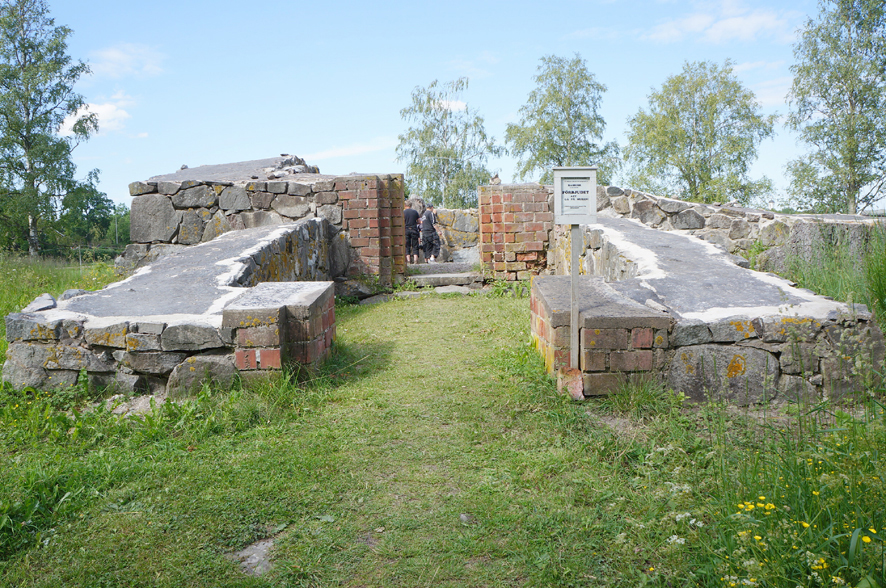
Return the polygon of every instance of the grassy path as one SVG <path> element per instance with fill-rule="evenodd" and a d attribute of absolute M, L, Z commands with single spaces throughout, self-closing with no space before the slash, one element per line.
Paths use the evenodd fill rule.
<path fill-rule="evenodd" d="M 153 445 L 148 452 L 121 452 L 106 465 L 116 470 L 115 483 L 97 494 L 92 506 L 55 535 L 46 549 L 36 550 L 8 577 L 25 585 L 222 585 L 477 586 L 549 584 L 564 572 L 563 559 L 579 558 L 584 567 L 593 556 L 594 533 L 584 533 L 581 540 L 561 538 L 563 522 L 576 526 L 569 534 L 596 527 L 595 507 L 570 508 L 588 502 L 592 489 L 580 463 L 590 456 L 572 437 L 583 413 L 551 395 L 551 382 L 538 375 L 539 365 L 527 347 L 528 304 L 525 299 L 429 298 L 339 309 L 340 356 L 320 400 L 286 407 L 286 396 L 278 390 L 266 391 L 263 402 L 239 410 L 256 425 L 235 436 L 216 436 L 184 448 L 173 439 Z M 223 554 L 277 532 L 274 571 L 260 579 L 243 578 Z"/>
<path fill-rule="evenodd" d="M 97 412 L 72 417 L 65 403 L 76 399 L 0 389 L 0 587 L 76 587 L 505 586 L 812 586 L 823 576 L 829 585 L 886 585 L 886 475 L 886 407 L 871 396 L 861 419 L 824 406 L 792 408 L 773 424 L 750 415 L 714 405 L 683 410 L 678 397 L 641 382 L 603 401 L 574 404 L 558 396 L 528 342 L 528 300 L 511 298 L 431 296 L 370 306 L 337 308 L 339 333 L 336 356 L 309 386 L 282 384 L 246 391 L 205 391 L 187 402 L 169 403 L 138 421 Z M 246 577 L 230 556 L 252 543 L 273 537 L 273 569 L 261 577 Z"/>

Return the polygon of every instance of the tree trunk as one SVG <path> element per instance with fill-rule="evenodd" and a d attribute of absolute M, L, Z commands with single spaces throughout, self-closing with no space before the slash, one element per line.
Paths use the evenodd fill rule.
<path fill-rule="evenodd" d="M 39 243 L 37 233 L 36 219 L 32 215 L 28 215 L 28 237 L 29 255 L 32 257 L 36 257 L 39 253 Z"/>

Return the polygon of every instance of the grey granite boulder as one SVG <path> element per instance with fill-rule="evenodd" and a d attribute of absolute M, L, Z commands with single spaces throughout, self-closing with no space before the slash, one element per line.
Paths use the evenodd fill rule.
<path fill-rule="evenodd" d="M 197 392 L 204 383 L 211 383 L 227 390 L 233 385 L 237 372 L 231 356 L 226 354 L 203 354 L 189 357 L 172 370 L 167 385 L 167 395 L 171 398 L 180 397 Z"/>
<path fill-rule="evenodd" d="M 705 225 L 705 218 L 694 209 L 688 208 L 688 209 L 681 211 L 670 219 L 673 227 L 678 230 L 699 229 L 703 228 Z"/>
<path fill-rule="evenodd" d="M 172 203 L 177 208 L 198 208 L 200 207 L 209 208 L 216 205 L 217 201 L 217 196 L 215 190 L 208 186 L 204 185 L 199 185 L 179 192 L 172 196 Z"/>
<path fill-rule="evenodd" d="M 243 186 L 228 186 L 222 191 L 219 198 L 219 208 L 223 210 L 234 210 L 239 211 L 251 209 L 252 204 L 246 190 Z"/>
<path fill-rule="evenodd" d="M 677 390 L 681 390 L 691 399 L 698 402 L 709 400 L 726 401 L 733 404 L 744 406 L 772 400 L 778 396 L 777 386 L 780 373 L 779 361 L 773 354 L 761 349 L 728 345 L 706 344 L 679 348 L 668 370 L 668 385 Z"/>
<path fill-rule="evenodd" d="M 169 242 L 177 232 L 182 213 L 174 208 L 170 199 L 163 195 L 144 195 L 136 198 L 132 201 L 131 212 L 130 238 L 134 243 Z"/>

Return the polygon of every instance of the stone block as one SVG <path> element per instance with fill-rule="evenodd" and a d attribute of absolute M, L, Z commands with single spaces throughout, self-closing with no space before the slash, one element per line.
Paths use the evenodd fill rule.
<path fill-rule="evenodd" d="M 182 218 L 177 239 L 178 243 L 186 245 L 196 244 L 201 242 L 204 232 L 204 222 L 200 215 L 194 209 L 190 209 L 182 213 Z"/>
<path fill-rule="evenodd" d="M 130 196 L 134 197 L 147 194 L 151 194 L 157 192 L 157 182 L 134 182 L 129 184 L 129 188 Z"/>
<path fill-rule="evenodd" d="M 281 329 L 279 324 L 267 326 L 259 326 L 237 329 L 237 345 L 240 347 L 247 347 L 251 348 L 258 347 L 279 347 L 283 341 L 283 337 L 281 337 Z"/>
<path fill-rule="evenodd" d="M 34 300 L 21 310 L 21 313 L 32 313 L 56 308 L 57 302 L 53 296 L 47 293 L 43 293 L 35 298 Z"/>
<path fill-rule="evenodd" d="M 660 329 L 654 331 L 653 347 L 657 349 L 659 348 L 663 348 L 665 349 L 669 347 L 669 340 L 668 331 L 665 329 Z"/>
<path fill-rule="evenodd" d="M 810 342 L 816 340 L 818 334 L 822 329 L 822 323 L 816 319 L 805 317 L 775 316 L 768 316 L 752 320 L 755 330 L 763 341 L 770 342 L 803 341 Z"/>
<path fill-rule="evenodd" d="M 584 391 L 583 393 L 584 384 L 581 370 L 569 368 L 564 368 L 557 371 L 557 388 L 559 393 L 563 394 L 567 394 L 574 400 L 584 400 Z"/>
<path fill-rule="evenodd" d="M 671 343 L 673 347 L 679 347 L 707 343 L 712 340 L 712 336 L 707 324 L 699 320 L 683 320 L 675 324 L 671 339 Z"/>
<path fill-rule="evenodd" d="M 728 319 L 715 322 L 708 325 L 714 342 L 736 342 L 751 338 L 758 337 L 752 320 L 740 317 L 734 317 Z"/>
<path fill-rule="evenodd" d="M 196 351 L 223 347 L 223 343 L 217 329 L 211 326 L 202 324 L 181 324 L 166 327 L 161 336 L 161 346 L 164 351 Z"/>
<path fill-rule="evenodd" d="M 276 196 L 276 195 L 269 192 L 256 192 L 250 196 L 251 203 L 253 209 L 262 210 L 266 210 L 270 208 L 272 203 Z"/>
<path fill-rule="evenodd" d="M 816 352 L 815 345 L 810 343 L 794 342 L 789 342 L 779 346 L 778 350 L 780 354 L 779 358 L 781 370 L 784 374 L 814 374 L 819 372 L 819 358 Z"/>
<path fill-rule="evenodd" d="M 623 196 L 616 197 L 611 197 L 610 202 L 612 207 L 617 213 L 622 214 L 627 214 L 631 212 L 631 207 L 630 202 L 628 198 Z"/>
<path fill-rule="evenodd" d="M 730 226 L 728 237 L 733 240 L 746 239 L 749 235 L 751 230 L 750 225 L 747 220 L 742 218 L 738 219 L 734 219 Z"/>
<path fill-rule="evenodd" d="M 129 395 L 138 394 L 148 391 L 149 386 L 147 380 L 144 376 L 137 374 L 130 374 L 122 372 L 115 373 L 92 373 L 88 374 L 88 385 L 91 390 L 113 392 Z"/>
<path fill-rule="evenodd" d="M 712 399 L 743 406 L 773 400 L 777 397 L 777 384 L 780 373 L 779 360 L 771 353 L 760 349 L 730 345 L 703 344 L 678 348 L 668 371 L 668 385 L 676 390 L 681 390 L 692 400 L 702 402 Z"/>
<path fill-rule="evenodd" d="M 267 192 L 274 194 L 285 194 L 287 191 L 288 183 L 284 181 L 268 181 L 267 184 Z"/>
<path fill-rule="evenodd" d="M 159 351 L 162 349 L 161 345 L 160 334 L 128 333 L 125 339 L 127 351 Z"/>
<path fill-rule="evenodd" d="M 629 349 L 630 333 L 629 329 L 598 329 L 585 327 L 581 333 L 582 338 L 581 345 L 583 349 Z"/>
<path fill-rule="evenodd" d="M 689 208 L 673 216 L 670 220 L 674 229 L 679 230 L 691 230 L 705 228 L 706 219 L 694 209 Z"/>
<path fill-rule="evenodd" d="M 201 239 L 201 242 L 208 242 L 225 233 L 231 230 L 231 227 L 226 216 L 221 210 L 217 210 L 210 220 L 205 225 Z"/>
<path fill-rule="evenodd" d="M 132 241 L 138 243 L 169 242 L 177 232 L 182 213 L 174 208 L 172 202 L 169 197 L 162 195 L 146 195 L 137 197 L 132 201 L 130 219 L 130 237 Z"/>
<path fill-rule="evenodd" d="M 181 185 L 179 182 L 158 182 L 157 187 L 157 193 L 165 195 L 173 195 L 177 193 L 180 189 Z"/>
<path fill-rule="evenodd" d="M 239 215 L 246 229 L 265 226 L 273 226 L 282 224 L 286 221 L 278 214 L 270 211 L 254 211 L 250 212 L 244 212 Z"/>
<path fill-rule="evenodd" d="M 322 205 L 317 208 L 317 217 L 324 218 L 330 223 L 336 225 L 342 223 L 342 210 L 339 206 L 333 205 Z"/>
<path fill-rule="evenodd" d="M 267 182 L 263 181 L 253 181 L 245 184 L 245 189 L 250 192 L 267 192 Z"/>
<path fill-rule="evenodd" d="M 7 341 L 23 340 L 27 341 L 36 340 L 58 340 L 62 335 L 62 320 L 58 319 L 48 320 L 45 316 L 34 313 L 13 313 L 5 316 L 6 336 Z"/>
<path fill-rule="evenodd" d="M 172 202 L 175 207 L 180 209 L 195 208 L 211 208 L 217 204 L 217 196 L 216 191 L 209 186 L 203 185 L 199 185 L 185 190 L 181 190 L 172 196 Z"/>
<path fill-rule="evenodd" d="M 252 203 L 248 195 L 245 187 L 241 186 L 229 186 L 224 189 L 219 196 L 219 209 L 227 211 L 241 211 L 251 209 Z"/>
<path fill-rule="evenodd" d="M 807 406 L 813 406 L 823 400 L 822 391 L 803 377 L 794 375 L 788 375 L 782 374 L 779 380 L 778 387 L 778 398 L 782 400 Z"/>
<path fill-rule="evenodd" d="M 233 357 L 227 354 L 200 354 L 188 358 L 173 369 L 167 384 L 167 395 L 171 398 L 176 398 L 196 392 L 205 383 L 229 390 L 233 384 L 237 371 L 235 367 Z"/>
<path fill-rule="evenodd" d="M 334 192 L 323 192 L 316 194 L 314 199 L 316 204 L 321 205 L 327 205 L 336 204 L 339 199 L 338 193 L 333 191 Z"/>
<path fill-rule="evenodd" d="M 85 339 L 88 344 L 122 349 L 126 349 L 126 337 L 129 331 L 129 324 L 127 321 L 104 326 L 91 326 L 87 324 L 84 329 Z"/>
<path fill-rule="evenodd" d="M 278 195 L 271 204 L 272 208 L 280 215 L 292 218 L 301 218 L 308 214 L 311 210 L 310 202 L 306 197 L 287 195 Z"/>
<path fill-rule="evenodd" d="M 765 225 L 760 228 L 760 232 L 758 238 L 761 244 L 767 247 L 771 247 L 783 245 L 787 240 L 790 235 L 790 227 L 781 221 L 774 221 Z"/>
<path fill-rule="evenodd" d="M 691 208 L 691 205 L 683 201 L 665 198 L 661 198 L 658 202 L 658 205 L 661 210 L 669 214 L 678 214 Z"/>
<path fill-rule="evenodd" d="M 653 367 L 653 353 L 650 349 L 640 351 L 614 351 L 610 353 L 610 370 L 614 372 L 623 372 L 650 371 Z"/>
<path fill-rule="evenodd" d="M 733 221 L 732 217 L 720 213 L 713 214 L 707 219 L 706 228 L 721 229 L 730 229 Z"/>
<path fill-rule="evenodd" d="M 155 352 L 126 352 L 120 363 L 136 372 L 165 376 L 171 373 L 173 369 L 187 357 L 187 353 Z"/>
<path fill-rule="evenodd" d="M 289 182 L 287 192 L 288 195 L 295 196 L 302 196 L 302 197 L 310 195 L 312 193 L 310 185 L 296 182 Z"/>

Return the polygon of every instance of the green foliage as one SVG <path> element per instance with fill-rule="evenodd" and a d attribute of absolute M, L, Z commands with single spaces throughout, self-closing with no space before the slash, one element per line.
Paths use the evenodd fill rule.
<path fill-rule="evenodd" d="M 522 180 L 541 171 L 540 183 L 552 183 L 552 166 L 578 166 L 599 165 L 598 182 L 608 184 L 617 165 L 618 147 L 614 142 L 601 144 L 606 122 L 598 112 L 603 93 L 608 89 L 588 70 L 586 61 L 577 54 L 571 59 L 554 56 L 543 56 L 535 77 L 536 88 L 530 92 L 527 102 L 520 110 L 521 120 L 519 124 L 508 124 L 505 139 L 511 146 L 511 152 L 519 158 L 517 173 Z"/>
<path fill-rule="evenodd" d="M 715 450 L 727 474 L 711 508 L 711 534 L 704 548 L 711 562 L 711 580 L 722 578 L 726 584 L 782 587 L 807 586 L 882 586 L 884 581 L 884 533 L 886 529 L 882 507 L 886 495 L 882 474 L 886 433 L 883 406 L 870 398 L 855 417 L 826 404 L 801 408 L 795 420 L 761 426 L 758 449 L 741 460 L 725 446 L 731 442 L 724 420 L 712 423 L 716 433 Z"/>
<path fill-rule="evenodd" d="M 875 313 L 881 326 L 886 328 L 886 227 L 879 223 L 870 231 L 867 252 L 864 258 L 863 268 L 868 302 L 871 308 Z"/>
<path fill-rule="evenodd" d="M 791 68 L 794 76 L 790 97 L 791 109 L 788 123 L 809 147 L 811 152 L 786 166 L 791 179 L 790 196 L 804 208 L 817 211 L 854 213 L 871 205 L 881 197 L 886 175 L 886 32 L 886 10 L 880 0 L 821 0 L 818 19 L 808 19 L 794 48 L 797 63 Z"/>
<path fill-rule="evenodd" d="M 488 157 L 502 155 L 503 148 L 496 145 L 493 137 L 487 137 L 484 126 L 484 120 L 460 100 L 460 95 L 469 85 L 466 77 L 438 86 L 436 79 L 425 88 L 417 87 L 413 90 L 411 105 L 401 110 L 401 117 L 411 125 L 405 133 L 399 136 L 397 151 L 398 160 L 407 162 L 406 182 L 410 192 L 423 198 L 425 202 L 439 204 L 447 208 L 466 208 L 476 205 L 478 185 L 487 183 L 491 175 L 486 166 Z"/>
<path fill-rule="evenodd" d="M 61 230 L 68 238 L 81 243 L 91 244 L 105 236 L 110 228 L 114 210 L 113 202 L 91 184 L 82 184 L 70 190 L 64 195 L 61 202 L 62 210 L 58 224 Z"/>
<path fill-rule="evenodd" d="M 775 116 L 763 116 L 752 91 L 745 89 L 732 71 L 732 62 L 727 60 L 722 67 L 710 61 L 686 63 L 681 73 L 667 79 L 660 90 L 649 94 L 649 112 L 642 109 L 629 120 L 628 143 L 625 154 L 629 167 L 627 181 L 633 187 L 688 200 L 711 203 L 735 200 L 743 205 L 772 191 L 768 178 L 753 181 L 748 175 L 749 169 L 757 155 L 757 148 L 762 140 L 772 135 Z"/>
<path fill-rule="evenodd" d="M 0 252 L 0 275 L 5 277 L 0 293 L 0 317 L 19 311 L 41 294 L 45 292 L 57 297 L 68 289 L 82 288 L 88 290 L 97 290 L 118 279 L 113 266 L 103 262 L 92 263 L 81 267 L 72 267 L 68 261 L 34 259 L 17 255 Z M 4 355 L 7 345 L 5 338 L 5 323 L 0 321 L 0 355 Z"/>
<path fill-rule="evenodd" d="M 27 240 L 30 253 L 35 256 L 39 250 L 38 233 L 40 223 L 53 220 L 55 210 L 62 195 L 76 187 L 75 168 L 71 158 L 72 149 L 98 128 L 96 114 L 82 114 L 86 102 L 73 88 L 78 79 L 90 70 L 83 62 L 73 63 L 67 52 L 66 40 L 71 33 L 70 29 L 55 25 L 44 0 L 6 0 L 0 6 L 0 217 L 3 221 L 3 239 L 6 245 Z"/>

